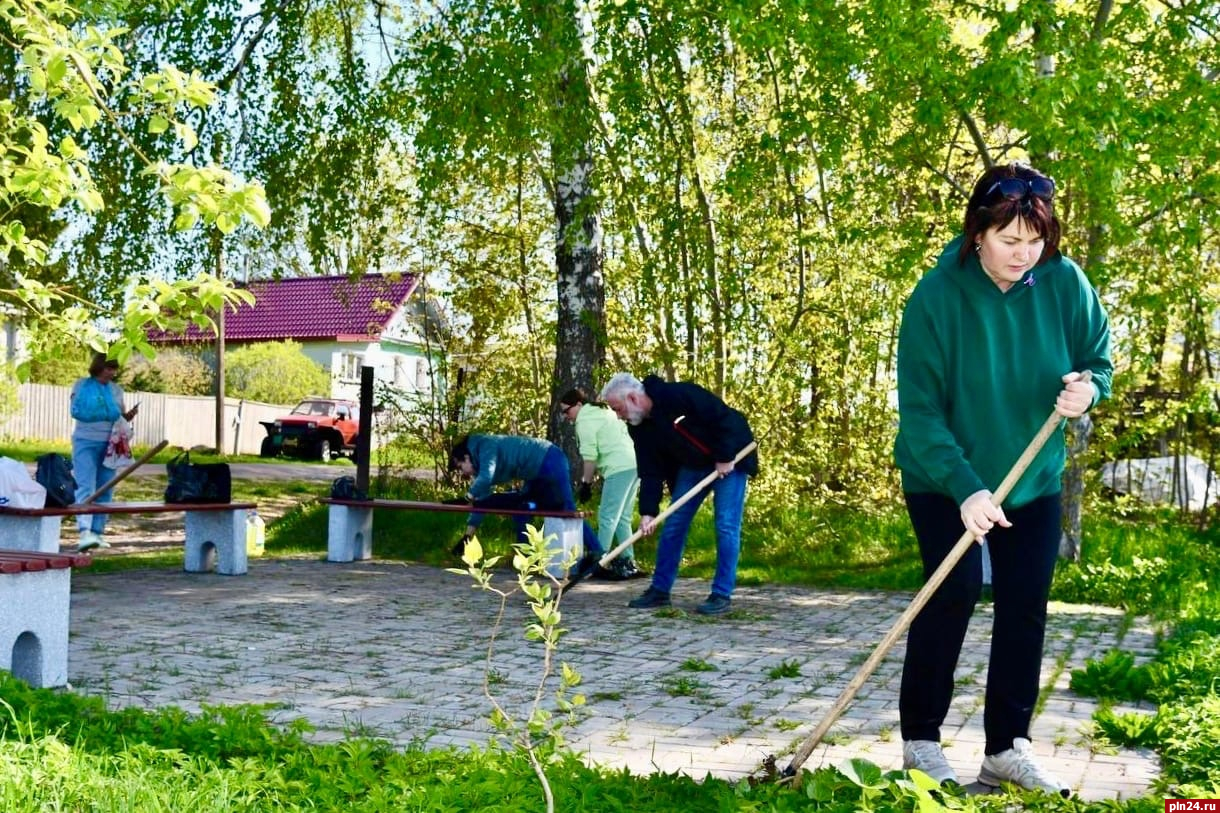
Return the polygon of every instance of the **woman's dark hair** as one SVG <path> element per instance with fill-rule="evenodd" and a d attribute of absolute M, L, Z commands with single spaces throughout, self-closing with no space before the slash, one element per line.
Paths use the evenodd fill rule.
<path fill-rule="evenodd" d="M 586 403 L 591 400 L 589 395 L 583 388 L 575 387 L 565 392 L 559 399 L 559 403 L 565 407 Z"/>
<path fill-rule="evenodd" d="M 465 435 L 456 442 L 451 448 L 449 452 L 449 468 L 455 468 L 457 464 L 470 455 L 469 444 L 470 435 Z"/>
<path fill-rule="evenodd" d="M 607 405 L 598 401 L 584 389 L 579 387 L 575 387 L 564 393 L 559 399 L 559 404 L 565 408 L 580 404 L 587 404 L 600 407 L 607 407 Z"/>
<path fill-rule="evenodd" d="M 119 364 L 117 360 L 109 359 L 105 353 L 95 352 L 88 369 L 90 377 L 98 377 L 104 369 L 110 369 L 119 370 Z"/>
<path fill-rule="evenodd" d="M 1018 217 L 1045 240 L 1039 263 L 1058 254 L 1061 226 L 1054 212 L 1053 200 L 1047 200 L 1031 192 L 1017 198 L 1008 197 L 997 188 L 1002 180 L 1016 178 L 1027 182 L 1037 179 L 1048 180 L 1048 176 L 1023 163 L 1015 162 L 1005 165 L 998 165 L 986 170 L 976 183 L 967 205 L 963 229 L 964 237 L 959 253 L 959 263 L 963 263 L 976 249 L 976 245 L 983 234 L 992 228 L 1003 229 Z"/>

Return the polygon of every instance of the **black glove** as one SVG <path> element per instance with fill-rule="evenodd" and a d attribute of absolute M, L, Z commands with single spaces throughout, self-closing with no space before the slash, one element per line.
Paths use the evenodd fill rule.
<path fill-rule="evenodd" d="M 582 503 L 587 502 L 592 499 L 592 483 L 581 481 L 578 493 L 578 500 Z"/>
<path fill-rule="evenodd" d="M 474 537 L 469 533 L 463 535 L 460 539 L 451 549 L 451 554 L 459 558 L 464 556 L 466 544 Z"/>
<path fill-rule="evenodd" d="M 443 500 L 441 504 L 446 505 L 458 506 L 459 505 L 470 505 L 471 501 L 465 496 L 462 496 Z"/>

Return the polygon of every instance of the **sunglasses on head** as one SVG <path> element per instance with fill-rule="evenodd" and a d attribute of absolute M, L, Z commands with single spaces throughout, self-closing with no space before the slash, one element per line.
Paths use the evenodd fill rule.
<path fill-rule="evenodd" d="M 1031 195 L 1048 202 L 1052 200 L 1055 192 L 1055 184 L 1052 178 L 1046 177 L 1036 177 L 1028 180 L 1021 178 L 1006 178 L 998 181 L 991 186 L 985 194 L 985 198 L 989 198 L 998 191 L 1001 197 L 1007 200 L 1020 200 Z"/>

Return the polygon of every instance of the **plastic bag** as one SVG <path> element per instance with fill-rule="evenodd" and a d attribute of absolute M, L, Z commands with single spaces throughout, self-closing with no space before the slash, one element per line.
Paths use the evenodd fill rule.
<path fill-rule="evenodd" d="M 356 480 L 353 476 L 347 475 L 335 479 L 332 483 L 330 495 L 332 499 L 337 499 L 363 501 L 368 499 L 367 494 L 357 488 Z"/>
<path fill-rule="evenodd" d="M 190 463 L 189 452 L 182 452 L 166 464 L 168 481 L 164 496 L 166 503 L 231 503 L 231 473 L 227 463 L 200 464 Z"/>
<path fill-rule="evenodd" d="M 134 463 L 130 444 L 132 433 L 129 422 L 125 418 L 121 417 L 113 423 L 102 465 L 107 468 L 114 470 L 120 470 L 126 468 Z"/>
<path fill-rule="evenodd" d="M 47 490 L 43 486 L 31 478 L 25 464 L 4 456 L 0 461 L 0 505 L 18 508 L 45 508 Z"/>

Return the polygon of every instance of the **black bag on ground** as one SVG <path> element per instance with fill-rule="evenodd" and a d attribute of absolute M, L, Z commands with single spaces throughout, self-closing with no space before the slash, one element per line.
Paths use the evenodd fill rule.
<path fill-rule="evenodd" d="M 189 452 L 183 452 L 166 463 L 168 482 L 164 495 L 165 503 L 231 503 L 231 477 L 229 465 L 225 463 L 201 464 L 190 463 Z"/>
<path fill-rule="evenodd" d="M 47 490 L 45 507 L 65 507 L 74 503 L 77 485 L 74 479 L 70 460 L 62 455 L 55 453 L 48 453 L 36 458 L 35 480 Z"/>
<path fill-rule="evenodd" d="M 356 479 L 352 476 L 346 475 L 335 479 L 332 483 L 330 496 L 332 499 L 353 500 L 369 500 L 367 494 L 357 488 Z"/>

